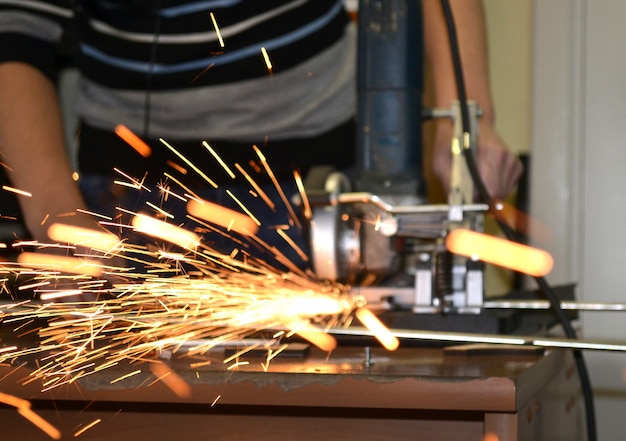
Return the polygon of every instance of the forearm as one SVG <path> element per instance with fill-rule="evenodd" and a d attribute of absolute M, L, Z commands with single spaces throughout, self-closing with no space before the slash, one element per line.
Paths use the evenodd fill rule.
<path fill-rule="evenodd" d="M 475 100 L 484 112 L 483 120 L 493 122 L 495 116 L 489 82 L 488 55 L 484 12 L 481 0 L 450 0 L 450 5 L 453 13 L 457 35 L 467 95 L 468 99 Z M 448 108 L 452 100 L 458 99 L 458 94 L 451 55 L 449 38 L 440 0 L 423 0 L 425 31 L 425 50 L 427 59 L 432 69 L 434 84 L 435 106 Z"/>
<path fill-rule="evenodd" d="M 0 152 L 4 161 L 9 169 L 8 174 L 14 187 L 32 194 L 32 197 L 18 196 L 26 226 L 34 238 L 41 241 L 47 241 L 46 229 L 50 223 L 60 220 L 80 225 L 94 224 L 81 215 L 59 218 L 59 215 L 71 214 L 85 206 L 77 185 L 72 178 L 72 168 L 66 153 L 60 109 L 54 85 L 41 73 L 28 65 L 20 63 L 5 63 L 0 65 Z"/>

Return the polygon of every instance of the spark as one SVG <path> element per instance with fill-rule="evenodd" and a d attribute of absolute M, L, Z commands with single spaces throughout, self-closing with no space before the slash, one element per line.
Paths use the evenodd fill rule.
<path fill-rule="evenodd" d="M 16 408 L 30 408 L 31 405 L 29 401 L 7 394 L 0 392 L 0 402 Z"/>
<path fill-rule="evenodd" d="M 261 223 L 247 208 L 230 190 L 226 190 L 227 193 L 237 204 L 252 220 L 257 226 L 261 226 Z"/>
<path fill-rule="evenodd" d="M 267 195 L 244 169 L 236 162 L 235 166 L 245 178 L 249 182 L 256 192 L 273 212 L 276 210 L 276 206 Z"/>
<path fill-rule="evenodd" d="M 101 273 L 101 269 L 96 261 L 91 262 L 85 259 L 81 259 L 74 257 L 40 253 L 28 252 L 23 252 L 18 255 L 17 262 L 23 265 L 35 269 L 53 270 L 77 274 L 87 275 L 95 277 L 99 277 Z"/>
<path fill-rule="evenodd" d="M 133 371 L 117 378 L 111 381 L 110 384 L 113 384 L 119 382 L 136 375 L 141 373 L 142 372 L 141 369 L 139 369 L 134 371 Z"/>
<path fill-rule="evenodd" d="M 217 36 L 219 41 L 220 47 L 224 48 L 224 44 L 223 39 L 213 12 L 209 12 L 211 13 L 209 14 L 216 32 Z"/>
<path fill-rule="evenodd" d="M 511 228 L 528 237 L 532 236 L 534 242 L 545 243 L 549 243 L 554 235 L 553 230 L 548 226 L 537 219 L 509 204 L 504 201 L 496 200 L 490 207 L 489 214 L 497 220 L 505 223 Z"/>
<path fill-rule="evenodd" d="M 291 204 L 285 194 L 277 179 L 268 163 L 266 158 L 261 151 L 256 145 L 253 145 L 253 149 L 254 149 L 262 164 L 265 170 L 268 174 L 278 192 L 281 199 L 291 218 L 296 226 L 301 230 L 302 227 L 295 213 Z"/>
<path fill-rule="evenodd" d="M 136 231 L 155 237 L 163 239 L 180 246 L 185 249 L 193 249 L 198 247 L 200 243 L 200 239 L 198 235 L 187 230 L 142 214 L 136 214 L 131 222 Z"/>
<path fill-rule="evenodd" d="M 26 418 L 32 423 L 43 431 L 53 439 L 61 439 L 61 432 L 40 416 L 31 410 L 31 403 L 28 401 L 11 395 L 0 392 L 0 402 L 16 408 L 19 414 Z"/>
<path fill-rule="evenodd" d="M 331 352 L 336 348 L 337 344 L 336 340 L 326 332 L 314 326 L 309 322 L 301 321 L 300 323 L 294 322 L 289 323 L 288 327 L 294 330 L 293 332 L 316 346 L 326 352 Z"/>
<path fill-rule="evenodd" d="M 191 215 L 247 236 L 254 234 L 258 231 L 259 222 L 255 219 L 231 209 L 229 209 L 220 205 L 209 201 L 197 199 L 198 200 L 190 200 L 187 205 L 187 211 Z"/>
<path fill-rule="evenodd" d="M 272 74 L 273 70 L 273 67 L 267 51 L 265 48 L 266 47 L 261 47 L 261 52 L 266 65 L 267 69 L 270 74 Z"/>
<path fill-rule="evenodd" d="M 120 214 L 114 219 L 83 211 L 97 219 L 104 232 L 86 230 L 59 223 L 49 226 L 54 243 L 46 244 L 33 241 L 14 242 L 12 247 L 58 248 L 67 255 L 21 252 L 16 262 L 0 262 L 0 271 L 10 276 L 0 286 L 7 291 L 14 286 L 18 291 L 31 290 L 44 302 L 32 300 L 0 305 L 0 321 L 17 329 L 33 322 L 45 321 L 47 325 L 33 329 L 32 324 L 19 332 L 37 334 L 37 345 L 13 345 L 0 351 L 0 363 L 17 363 L 34 358 L 36 365 L 22 385 L 38 381 L 42 391 L 54 390 L 116 366 L 121 368 L 112 384 L 147 371 L 126 366 L 146 362 L 153 375 L 180 397 L 188 396 L 192 389 L 164 363 L 155 360 L 161 354 L 176 354 L 180 360 L 188 356 L 191 369 L 211 364 L 210 358 L 197 359 L 212 350 L 257 336 L 261 332 L 271 332 L 272 339 L 256 347 L 268 352 L 262 363 L 264 369 L 288 347 L 290 337 L 299 336 L 327 352 L 334 350 L 338 343 L 327 329 L 348 326 L 353 311 L 364 301 L 342 284 L 321 282 L 311 273 L 301 269 L 257 235 L 261 224 L 240 200 L 238 204 L 242 211 L 231 209 L 203 200 L 186 183 L 164 172 L 165 183 L 156 187 L 162 194 L 176 195 L 167 202 L 184 204 L 190 226 L 157 219 L 159 208 L 154 216 L 116 207 Z M 123 179 L 117 183 L 138 192 L 152 192 L 152 185 L 116 169 Z M 296 216 L 260 149 L 255 149 L 264 169 L 271 178 L 292 218 Z M 239 171 L 258 195 L 274 210 L 275 204 L 237 163 L 232 170 L 225 164 L 225 170 Z M 232 358 L 228 370 L 246 365 L 247 347 Z M 213 181 L 172 147 L 165 143 L 192 170 L 208 183 Z M 222 251 L 212 247 L 216 237 L 229 240 L 232 247 Z M 145 237 L 141 245 L 123 237 L 125 233 Z M 103 252 L 106 258 L 121 259 L 125 264 L 103 264 Z M 254 253 L 258 250 L 270 253 L 262 259 Z M 278 229 L 278 233 L 287 241 L 289 232 Z"/>
<path fill-rule="evenodd" d="M 300 257 L 305 262 L 309 260 L 308 256 L 304 252 L 282 229 L 277 229 L 277 234 L 279 234 L 281 238 L 287 242 L 297 253 Z"/>
<path fill-rule="evenodd" d="M 294 174 L 296 184 L 302 200 L 303 206 L 303 213 L 304 217 L 308 220 L 312 219 L 312 212 L 308 197 L 307 197 L 302 179 L 300 173 L 296 171 Z"/>
<path fill-rule="evenodd" d="M 125 185 L 138 190 L 142 190 L 147 192 L 151 192 L 150 188 L 143 185 L 143 182 L 125 173 L 117 168 L 114 168 L 114 171 L 119 174 L 126 178 L 131 183 L 125 183 L 121 181 L 115 181 L 115 184 L 120 185 Z"/>
<path fill-rule="evenodd" d="M 168 213 L 153 203 L 149 201 L 146 201 L 146 205 L 147 205 L 152 208 L 157 212 L 161 214 L 162 216 L 166 218 L 173 219 L 174 217 L 175 216 L 169 213 Z"/>
<path fill-rule="evenodd" d="M 179 398 L 189 398 L 191 395 L 191 386 L 172 370 L 163 363 L 162 362 L 150 363 L 150 369 L 154 375 L 173 391 Z"/>
<path fill-rule="evenodd" d="M 500 238 L 464 229 L 455 229 L 446 237 L 446 246 L 450 252 L 497 265 L 533 276 L 544 276 L 551 271 L 553 264 L 553 257 L 545 251 L 525 245 L 508 241 Z"/>
<path fill-rule="evenodd" d="M 67 225 L 67 224 L 54 223 L 47 230 L 49 237 L 53 240 L 58 242 L 71 243 L 75 245 L 82 246 L 107 253 L 113 252 L 120 247 L 121 241 L 117 236 L 107 231 L 98 231 L 91 229 Z"/>
<path fill-rule="evenodd" d="M 80 436 L 88 430 L 90 429 L 101 422 L 102 420 L 99 418 L 90 423 L 84 427 L 80 429 L 74 433 L 74 437 L 78 437 Z"/>
<path fill-rule="evenodd" d="M 22 190 L 12 187 L 5 185 L 3 185 L 2 188 L 3 190 L 15 193 L 19 195 L 30 197 L 32 197 L 32 193 Z"/>
<path fill-rule="evenodd" d="M 77 209 L 76 211 L 81 213 L 96 217 L 102 218 L 110 221 L 113 219 L 108 216 L 102 215 L 102 214 L 91 211 L 86 210 L 82 209 Z"/>
<path fill-rule="evenodd" d="M 29 408 L 19 407 L 17 409 L 18 413 L 28 420 L 36 426 L 53 439 L 57 440 L 61 438 L 61 432 L 44 419 L 37 414 Z"/>
<path fill-rule="evenodd" d="M 64 291 L 55 291 L 51 293 L 45 293 L 40 296 L 41 300 L 46 301 L 59 299 L 69 297 L 71 297 L 84 294 L 82 290 L 68 290 Z"/>
<path fill-rule="evenodd" d="M 127 143 L 144 158 L 151 156 L 152 150 L 143 140 L 128 128 L 124 125 L 120 124 L 114 128 L 115 133 L 123 140 Z"/>
<path fill-rule="evenodd" d="M 232 179 L 235 179 L 235 175 L 230 168 L 215 151 L 206 141 L 202 141 L 204 142 L 202 143 L 205 147 L 218 162 Z"/>
<path fill-rule="evenodd" d="M 247 361 L 241 361 L 233 364 L 228 367 L 227 370 L 233 370 L 241 366 L 248 365 L 249 365 L 249 362 Z"/>
<path fill-rule="evenodd" d="M 183 155 L 180 153 L 164 139 L 160 138 L 160 142 L 162 143 L 180 159 L 192 169 L 210 185 L 217 190 L 218 185 Z"/>
<path fill-rule="evenodd" d="M 364 307 L 361 307 L 356 310 L 355 315 L 364 326 L 370 330 L 383 346 L 386 349 L 392 351 L 396 350 L 399 346 L 399 341 L 379 319 L 368 309 Z"/>

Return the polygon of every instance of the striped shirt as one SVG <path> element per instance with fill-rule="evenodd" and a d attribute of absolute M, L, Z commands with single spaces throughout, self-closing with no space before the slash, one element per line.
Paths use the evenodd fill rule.
<path fill-rule="evenodd" d="M 313 136 L 327 131 L 352 118 L 355 110 L 354 72 L 355 66 L 355 33 L 340 0 L 0 0 L 0 61 L 20 61 L 32 64 L 54 80 L 57 72 L 56 50 L 65 37 L 76 44 L 75 62 L 82 75 L 77 106 L 78 115 L 89 126 L 107 131 L 121 122 L 144 136 L 186 140 L 197 139 L 227 139 L 241 141 Z"/>

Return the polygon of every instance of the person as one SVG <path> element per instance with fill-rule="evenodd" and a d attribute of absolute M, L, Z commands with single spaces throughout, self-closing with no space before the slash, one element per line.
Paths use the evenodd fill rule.
<path fill-rule="evenodd" d="M 32 196 L 19 198 L 25 224 L 33 239 L 48 243 L 47 226 L 63 215 L 63 222 L 92 229 L 97 219 L 87 213 L 117 206 L 125 190 L 112 184 L 120 174 L 158 183 L 177 160 L 158 140 L 162 137 L 199 168 L 209 169 L 219 185 L 229 182 L 223 170 L 199 143 L 206 139 L 229 164 L 253 156 L 252 145 L 258 145 L 281 181 L 297 167 L 304 175 L 314 164 L 335 164 L 339 169 L 353 164 L 355 100 L 355 28 L 345 11 L 343 0 L 200 1 L 196 0 L 92 0 L 86 1 L 52 0 L 24 2 L 0 2 L 0 150 L 14 187 L 30 192 Z M 484 15 L 480 0 L 452 0 L 456 20 L 464 63 L 468 97 L 477 101 L 483 110 L 478 149 L 479 170 L 492 196 L 502 198 L 513 189 L 523 169 L 494 128 L 495 113 L 489 85 Z M 66 151 L 55 84 L 58 67 L 58 47 L 64 40 L 76 42 L 75 62 L 82 75 L 76 109 L 80 122 L 78 159 L 80 186 L 76 183 Z M 438 0 L 424 0 L 425 51 L 433 69 L 436 106 L 449 107 L 456 94 L 443 15 Z M 433 170 L 445 185 L 449 180 L 451 123 L 442 120 L 437 125 Z M 143 158 L 113 133 L 114 126 L 123 123 L 152 146 L 152 156 Z"/>

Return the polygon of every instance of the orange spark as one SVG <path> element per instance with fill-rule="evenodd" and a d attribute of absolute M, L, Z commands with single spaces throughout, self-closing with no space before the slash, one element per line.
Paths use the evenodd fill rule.
<path fill-rule="evenodd" d="M 132 220 L 132 225 L 136 231 L 150 236 L 159 238 L 180 246 L 185 249 L 194 249 L 200 245 L 200 238 L 197 234 L 182 228 L 167 223 L 146 215 L 140 214 L 136 214 Z"/>
<path fill-rule="evenodd" d="M 368 309 L 364 307 L 356 309 L 355 315 L 364 326 L 370 330 L 383 346 L 386 350 L 393 351 L 399 347 L 399 341 L 379 319 Z"/>
<path fill-rule="evenodd" d="M 48 234 L 51 239 L 58 242 L 69 243 L 74 245 L 81 246 L 108 253 L 118 249 L 121 243 L 120 239 L 115 235 L 107 231 L 84 228 L 58 223 L 54 223 L 48 229 Z"/>
<path fill-rule="evenodd" d="M 15 193 L 19 195 L 27 196 L 28 197 L 32 197 L 32 193 L 22 190 L 12 187 L 5 185 L 3 185 L 2 188 L 4 190 Z"/>
<path fill-rule="evenodd" d="M 167 160 L 166 163 L 169 166 L 173 168 L 180 173 L 184 175 L 188 174 L 187 173 L 187 170 L 183 167 L 170 160 Z"/>
<path fill-rule="evenodd" d="M 17 408 L 18 413 L 27 419 L 53 439 L 57 440 L 61 438 L 61 432 L 29 408 L 24 407 Z"/>
<path fill-rule="evenodd" d="M 304 217 L 309 221 L 312 217 L 312 212 L 308 198 L 305 191 L 304 185 L 302 181 L 302 178 L 299 172 L 294 171 L 294 175 L 295 181 L 301 197 L 303 205 L 303 211 Z"/>
<path fill-rule="evenodd" d="M 187 203 L 187 209 L 188 213 L 195 217 L 202 219 L 247 236 L 254 234 L 258 231 L 258 226 L 253 219 L 246 215 L 222 206 L 215 203 L 204 200 L 192 200 Z"/>
<path fill-rule="evenodd" d="M 327 333 L 308 322 L 300 322 L 296 323 L 289 323 L 288 326 L 293 332 L 316 346 L 326 352 L 331 352 L 337 347 L 337 342 L 335 338 Z"/>
<path fill-rule="evenodd" d="M 497 200 L 490 209 L 489 214 L 496 219 L 505 223 L 513 229 L 528 237 L 532 236 L 534 242 L 538 241 L 542 243 L 549 243 L 553 236 L 553 232 L 551 228 L 537 219 L 527 214 L 513 206 L 503 201 Z"/>
<path fill-rule="evenodd" d="M 101 422 L 102 420 L 99 418 L 95 420 L 91 422 L 91 423 L 80 429 L 74 433 L 74 437 L 78 437 L 88 430 L 90 429 Z"/>
<path fill-rule="evenodd" d="M 483 441 L 499 441 L 500 437 L 496 434 L 491 432 L 487 432 L 489 433 L 486 433 L 483 439 Z"/>
<path fill-rule="evenodd" d="M 17 260 L 21 265 L 41 269 L 52 271 L 58 271 L 67 273 L 89 275 L 95 277 L 99 277 L 101 273 L 101 268 L 96 262 L 67 256 L 61 256 L 52 254 L 24 252 L 18 255 Z"/>
<path fill-rule="evenodd" d="M 120 124 L 115 127 L 115 133 L 135 150 L 143 157 L 146 158 L 150 156 L 152 152 L 152 150 L 145 142 L 129 129 L 124 125 Z"/>
<path fill-rule="evenodd" d="M 525 245 L 513 242 L 500 238 L 464 229 L 455 229 L 446 237 L 446 246 L 450 252 L 485 262 L 494 264 L 536 277 L 543 276 L 550 272 L 553 266 L 553 257 L 545 251 Z"/>
<path fill-rule="evenodd" d="M 179 398 L 190 398 L 192 391 L 190 385 L 172 370 L 162 362 L 156 362 L 154 363 L 150 363 L 150 369 L 154 375 L 175 393 Z"/>
<path fill-rule="evenodd" d="M 0 392 L 0 402 L 16 408 L 30 408 L 31 406 L 30 402 L 26 400 L 7 394 Z"/>

